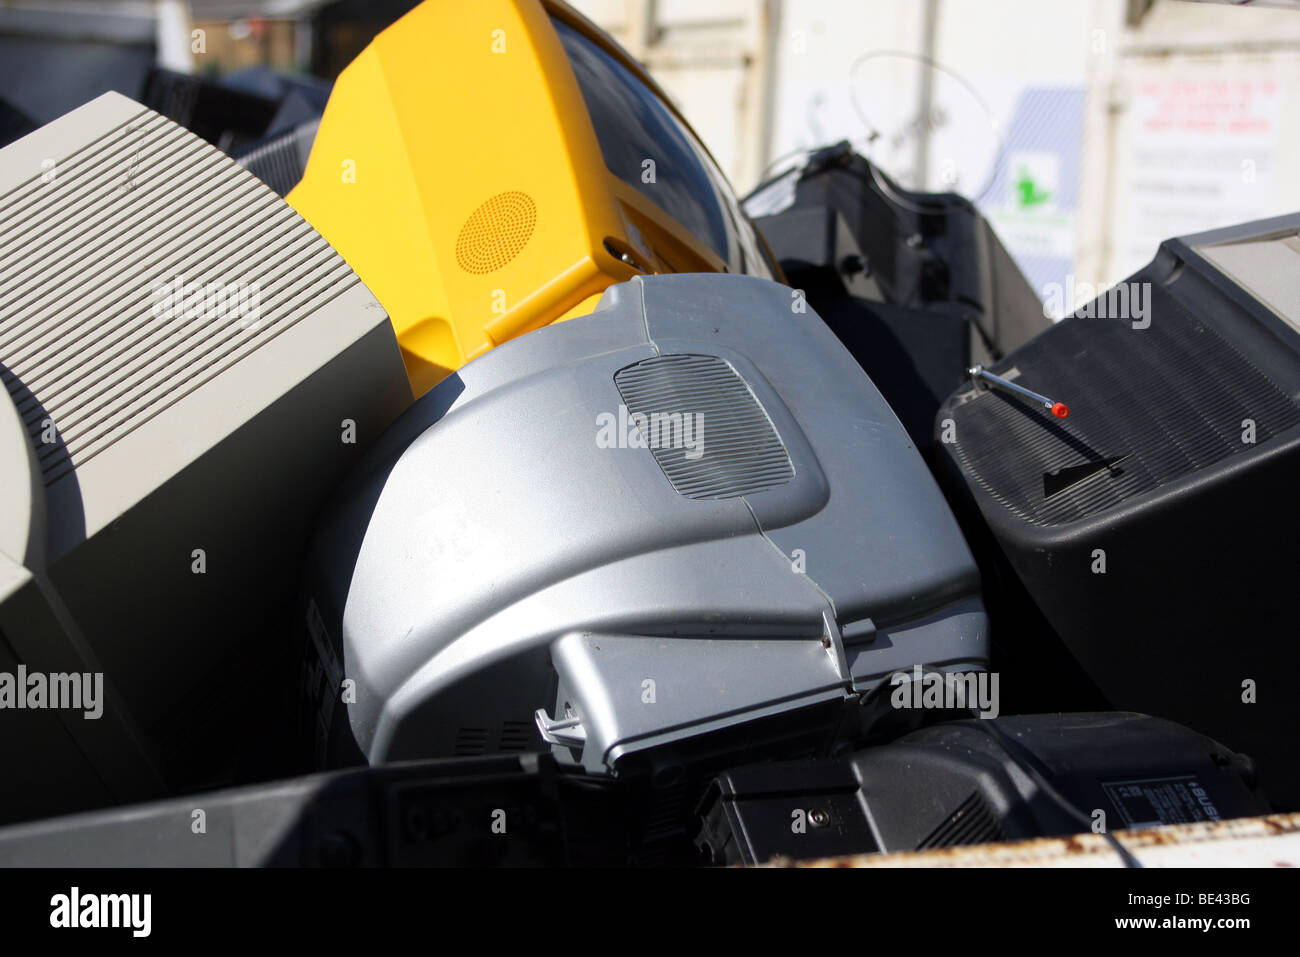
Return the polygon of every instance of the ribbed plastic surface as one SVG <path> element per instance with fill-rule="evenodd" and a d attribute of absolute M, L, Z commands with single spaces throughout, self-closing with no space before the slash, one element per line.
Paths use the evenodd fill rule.
<path fill-rule="evenodd" d="M 996 816 L 978 792 L 973 792 L 952 815 L 916 846 L 918 850 L 977 844 L 1005 840 L 1006 836 Z"/>
<path fill-rule="evenodd" d="M 1019 383 L 1068 404 L 1072 414 L 1064 421 L 1002 392 L 989 392 L 952 410 L 956 431 L 955 452 L 965 472 L 997 501 L 1026 521 L 1043 527 L 1064 524 L 1104 511 L 1133 496 L 1178 480 L 1228 457 L 1250 453 L 1273 436 L 1300 422 L 1300 406 L 1214 331 L 1168 297 L 1158 294 L 1150 327 L 1141 330 L 1114 319 L 1070 318 L 1014 353 Z M 1243 441 L 1244 419 L 1254 422 L 1255 444 Z"/>
<path fill-rule="evenodd" d="M 281 135 L 266 140 L 234 156 L 237 163 L 249 171 L 282 197 L 287 196 L 302 178 L 305 168 L 305 157 L 309 154 L 318 124 L 307 123 Z"/>
<path fill-rule="evenodd" d="M 145 110 L 69 155 L 53 157 L 52 179 L 39 171 L 0 198 L 0 372 L 35 442 L 47 485 L 102 451 L 359 282 L 342 258 L 304 221 L 263 184 L 210 145 L 153 112 Z M 166 290 L 178 281 L 192 293 L 168 304 Z"/>
<path fill-rule="evenodd" d="M 795 475 L 791 460 L 772 423 L 746 383 L 729 363 L 715 356 L 669 355 L 649 359 L 618 371 L 615 382 L 630 415 L 646 415 L 652 435 L 643 437 L 676 492 L 693 499 L 724 499 L 754 493 L 786 483 Z M 678 421 L 692 431 L 681 435 L 697 443 L 697 449 L 686 443 L 669 441 L 665 436 L 675 436 Z"/>

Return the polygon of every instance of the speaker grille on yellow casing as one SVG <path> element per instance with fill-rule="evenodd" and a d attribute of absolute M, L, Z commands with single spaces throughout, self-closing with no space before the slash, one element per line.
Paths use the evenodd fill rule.
<path fill-rule="evenodd" d="M 461 228 L 456 245 L 456 259 L 462 269 L 473 274 L 486 274 L 502 268 L 518 255 L 531 237 L 536 223 L 536 205 L 528 194 L 518 191 L 507 191 L 491 197 L 472 213 Z"/>

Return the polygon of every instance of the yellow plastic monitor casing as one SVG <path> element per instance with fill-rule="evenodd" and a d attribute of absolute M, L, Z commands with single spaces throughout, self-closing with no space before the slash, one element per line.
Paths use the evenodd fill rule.
<path fill-rule="evenodd" d="M 588 313 L 605 287 L 641 272 L 714 271 L 730 268 L 715 251 L 607 167 L 586 103 L 551 17 L 582 34 L 633 74 L 672 111 L 664 94 L 612 40 L 564 4 L 543 0 L 427 0 L 377 36 L 338 79 L 321 122 L 303 179 L 287 199 L 344 257 L 386 309 L 394 325 L 415 395 L 421 395 L 453 370 L 497 344 L 558 319 Z"/>

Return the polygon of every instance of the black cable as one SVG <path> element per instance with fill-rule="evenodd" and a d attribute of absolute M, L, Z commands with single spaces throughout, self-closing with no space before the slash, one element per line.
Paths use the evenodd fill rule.
<path fill-rule="evenodd" d="M 983 111 L 996 143 L 996 147 L 989 177 L 980 190 L 972 195 L 971 200 L 974 205 L 981 201 L 996 182 L 1001 161 L 1006 151 L 1005 141 L 999 129 L 993 110 L 974 84 L 958 73 L 927 56 L 909 51 L 895 50 L 874 50 L 863 54 L 852 64 L 849 71 L 848 90 L 851 105 L 859 120 L 868 131 L 869 143 L 883 134 L 866 115 L 857 96 L 856 75 L 862 64 L 872 59 L 894 57 L 913 60 L 953 80 L 967 91 Z M 913 203 L 877 180 L 877 187 L 902 207 L 923 214 L 928 210 L 922 205 Z M 925 184 L 917 184 L 918 192 Z"/>
<path fill-rule="evenodd" d="M 964 707 L 952 710 L 968 714 L 973 720 L 976 727 L 988 733 L 999 745 L 1008 758 L 1060 809 L 1086 830 L 1091 830 L 1092 819 L 1056 789 L 1036 768 L 1029 756 L 992 721 L 982 718 L 974 708 Z M 901 674 L 911 680 L 912 673 L 908 671 L 896 671 L 888 676 L 859 702 L 862 707 L 874 707 L 877 713 L 867 719 L 861 731 L 869 736 L 871 730 L 886 713 L 899 714 L 896 708 L 883 709 L 880 703 L 890 696 L 885 689 L 893 687 L 894 675 Z M 1126 868 L 1141 869 L 1143 865 L 1108 829 L 1101 834 L 1120 858 Z M 936 669 L 923 667 L 922 674 L 945 674 Z"/>
<path fill-rule="evenodd" d="M 989 733 L 1011 759 L 1058 807 L 1084 827 L 1090 830 L 1092 822 L 1091 818 L 1059 792 L 1031 763 L 1018 753 L 1019 747 L 994 723 L 981 718 L 974 709 L 968 709 L 975 721 L 975 726 Z M 1143 866 L 1109 829 L 1103 829 L 1102 835 L 1121 859 L 1125 867 L 1139 869 Z"/>

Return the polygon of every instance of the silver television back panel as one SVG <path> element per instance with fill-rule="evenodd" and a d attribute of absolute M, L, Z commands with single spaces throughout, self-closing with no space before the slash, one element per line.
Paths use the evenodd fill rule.
<path fill-rule="evenodd" d="M 331 740 L 329 759 L 387 760 L 544 747 L 597 773 L 680 766 L 702 757 L 796 748 L 824 736 L 839 708 L 895 671 L 918 663 L 949 671 L 981 670 L 988 661 L 987 625 L 973 558 L 937 486 L 888 405 L 833 333 L 784 286 L 744 276 L 676 275 L 641 278 L 609 289 L 595 314 L 551 326 L 499 346 L 435 388 L 398 421 L 347 483 L 315 544 L 310 565 L 315 672 L 354 683 L 355 701 L 318 695 L 318 721 Z"/>

